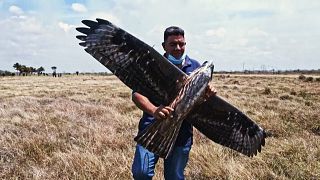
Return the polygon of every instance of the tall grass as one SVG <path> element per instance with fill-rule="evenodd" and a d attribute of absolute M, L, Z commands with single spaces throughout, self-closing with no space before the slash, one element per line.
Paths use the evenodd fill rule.
<path fill-rule="evenodd" d="M 135 143 L 132 138 L 136 135 L 141 111 L 135 107 L 131 100 L 131 90 L 124 86 L 115 76 L 65 76 L 61 78 L 43 77 L 5 77 L 0 79 L 0 179 L 131 179 L 131 167 Z M 253 158 L 246 157 L 212 142 L 194 129 L 194 143 L 190 156 L 190 160 L 185 172 L 187 179 L 320 179 L 320 89 L 319 82 L 306 82 L 299 80 L 298 76 L 223 76 L 217 75 L 212 83 L 217 89 L 220 95 L 241 109 L 271 133 L 261 154 Z M 163 168 L 160 160 L 156 168 L 156 179 L 162 179 Z"/>

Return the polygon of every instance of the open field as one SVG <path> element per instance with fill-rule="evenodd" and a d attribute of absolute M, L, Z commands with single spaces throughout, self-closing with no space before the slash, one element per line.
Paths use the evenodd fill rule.
<path fill-rule="evenodd" d="M 131 179 L 131 166 L 135 144 L 133 139 L 136 134 L 141 111 L 135 107 L 131 100 L 131 91 L 114 76 L 66 76 L 59 78 L 31 76 L 27 77 L 0 77 L 0 179 Z M 210 141 L 195 130 L 195 141 L 191 151 L 189 163 L 185 172 L 187 179 L 320 179 L 320 82 L 305 82 L 298 79 L 298 75 L 282 76 L 240 76 L 234 75 L 226 76 L 216 75 L 212 83 L 220 95 L 245 112 L 263 127 L 272 133 L 272 137 L 268 138 L 261 154 L 253 158 L 246 157 L 221 146 Z M 155 179 L 162 179 L 162 160 L 157 166 Z"/>

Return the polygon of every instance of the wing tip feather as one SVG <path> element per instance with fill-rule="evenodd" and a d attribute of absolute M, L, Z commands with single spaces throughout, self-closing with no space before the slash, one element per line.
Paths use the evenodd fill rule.
<path fill-rule="evenodd" d="M 98 22 L 90 20 L 82 20 L 81 22 L 85 25 L 92 28 L 96 28 L 98 26 Z"/>

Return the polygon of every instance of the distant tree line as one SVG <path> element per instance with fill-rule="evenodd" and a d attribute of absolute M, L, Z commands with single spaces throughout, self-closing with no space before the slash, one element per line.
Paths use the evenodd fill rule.
<path fill-rule="evenodd" d="M 16 63 L 12 66 L 18 71 L 18 75 L 29 75 L 34 73 L 38 73 L 36 74 L 41 75 L 45 70 L 42 66 L 38 68 L 30 67 L 32 66 L 28 67 L 28 66 L 17 63 Z"/>
<path fill-rule="evenodd" d="M 25 76 L 38 74 L 40 77 L 40 75 L 49 76 L 49 74 L 48 73 L 44 73 L 45 70 L 44 67 L 40 66 L 39 68 L 35 68 L 31 66 L 29 66 L 23 65 L 19 63 L 15 63 L 13 66 L 17 72 L 13 72 L 5 70 L 0 70 L 0 77 L 3 76 L 12 76 L 19 75 Z M 51 68 L 53 72 L 52 73 L 51 75 L 54 77 L 62 77 L 63 74 L 66 75 L 71 75 L 71 73 L 61 73 L 57 73 L 57 68 L 56 66 L 52 66 Z M 79 75 L 79 71 L 76 71 L 75 74 L 78 75 Z"/>
<path fill-rule="evenodd" d="M 3 76 L 15 76 L 15 73 L 8 71 L 6 71 L 0 70 L 0 75 Z"/>
<path fill-rule="evenodd" d="M 302 70 L 298 69 L 294 70 L 277 70 L 271 69 L 273 70 L 252 70 L 234 71 L 215 71 L 214 73 L 232 74 L 285 74 L 283 75 L 288 74 L 320 74 L 320 69 L 314 70 L 316 69 L 308 70 Z"/>

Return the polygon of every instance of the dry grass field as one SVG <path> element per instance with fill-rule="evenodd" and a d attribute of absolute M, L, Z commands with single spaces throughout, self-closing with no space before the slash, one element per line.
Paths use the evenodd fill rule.
<path fill-rule="evenodd" d="M 60 78 L 31 76 L 27 77 L 0 77 L 0 179 L 131 179 L 131 166 L 135 143 L 133 139 L 136 134 L 141 111 L 135 107 L 131 100 L 131 91 L 114 76 L 86 76 L 64 76 Z M 217 88 L 218 94 L 245 112 L 263 127 L 272 133 L 272 137 L 268 138 L 261 154 L 253 158 L 246 157 L 212 142 L 195 130 L 194 135 L 195 140 L 190 156 L 190 160 L 185 173 L 187 179 L 320 179 L 320 82 L 305 82 L 298 79 L 298 75 L 284 76 L 242 76 L 232 75 L 228 76 L 216 75 L 212 83 Z M 162 160 L 157 165 L 155 179 L 162 179 Z"/>

